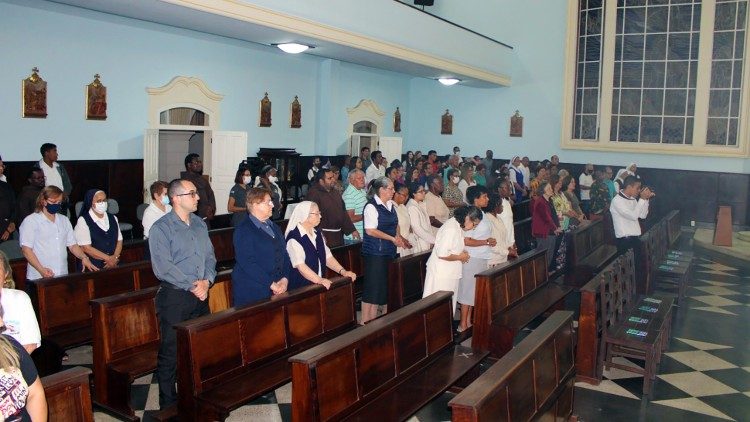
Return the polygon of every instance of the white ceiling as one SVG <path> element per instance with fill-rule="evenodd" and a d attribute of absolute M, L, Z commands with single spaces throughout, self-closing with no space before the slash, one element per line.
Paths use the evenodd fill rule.
<path fill-rule="evenodd" d="M 448 74 L 439 69 L 384 55 L 303 36 L 294 33 L 175 5 L 159 0 L 52 0 L 56 2 L 111 14 L 237 39 L 269 46 L 274 44 L 292 41 L 315 46 L 315 48 L 304 53 L 361 65 L 388 70 L 430 79 L 447 76 L 462 78 L 462 85 L 478 87 L 498 87 L 494 84 L 462 75 Z"/>

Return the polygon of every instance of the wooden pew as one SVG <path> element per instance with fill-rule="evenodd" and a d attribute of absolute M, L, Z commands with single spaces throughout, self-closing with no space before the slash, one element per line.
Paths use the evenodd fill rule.
<path fill-rule="evenodd" d="M 476 276 L 476 290 L 472 344 L 475 349 L 488 351 L 495 357 L 501 357 L 513 347 L 513 340 L 519 331 L 537 317 L 543 314 L 553 307 L 560 305 L 572 288 L 558 284 L 558 280 L 551 282 L 548 276 L 546 255 L 545 251 L 532 251 L 520 256 L 516 259 L 484 271 Z"/>
<path fill-rule="evenodd" d="M 392 312 L 406 305 L 414 302 L 422 298 L 426 273 L 426 265 L 432 251 L 430 250 L 424 252 L 395 259 L 389 265 L 388 288 L 388 312 Z"/>
<path fill-rule="evenodd" d="M 449 402 L 452 412 L 452 422 L 479 422 L 543 420 L 568 420 L 573 410 L 574 382 L 575 369 L 574 362 L 574 332 L 571 311 L 556 311 L 543 323 L 513 349 Z"/>
<path fill-rule="evenodd" d="M 110 412 L 126 420 L 137 421 L 131 402 L 131 387 L 134 380 L 155 371 L 160 340 L 160 330 L 154 302 L 159 286 L 92 300 L 94 342 L 93 347 L 95 403 Z M 212 314 L 228 308 L 229 299 L 227 295 L 231 290 L 231 271 L 225 271 L 218 274 L 209 292 L 209 304 Z"/>
<path fill-rule="evenodd" d="M 47 403 L 49 420 L 59 422 L 94 422 L 89 383 L 89 376 L 92 370 L 82 367 L 74 367 L 58 373 L 41 378 L 42 385 L 43 385 Z"/>
<path fill-rule="evenodd" d="M 392 421 L 405 420 L 419 409 L 465 377 L 474 378 L 480 362 L 487 354 L 453 343 L 451 292 L 438 292 L 433 295 L 388 314 L 362 327 L 292 357 L 292 421 L 363 420 L 379 420 Z"/>
<path fill-rule="evenodd" d="M 232 410 L 251 400 L 288 382 L 291 378 L 290 356 L 353 329 L 357 326 L 352 283 L 349 278 L 336 277 L 329 290 L 317 285 L 307 286 L 258 303 L 228 310 L 176 325 L 178 345 L 177 376 L 179 420 L 184 421 L 204 420 L 209 421 L 224 420 Z"/>
<path fill-rule="evenodd" d="M 529 199 L 528 199 L 515 203 L 512 207 L 514 223 L 526 219 L 531 217 L 531 203 Z"/>
<path fill-rule="evenodd" d="M 605 243 L 605 227 L 602 221 L 593 221 L 585 220 L 576 229 L 567 234 L 569 238 L 567 256 L 567 266 L 565 276 L 565 284 L 578 288 L 587 282 L 617 255 L 617 247 Z"/>
<path fill-rule="evenodd" d="M 353 272 L 357 275 L 357 279 L 354 284 L 354 294 L 357 299 L 361 298 L 364 276 L 364 266 L 361 251 L 362 241 L 355 241 L 331 248 L 331 253 L 344 268 Z M 340 275 L 326 268 L 326 277 L 330 279 Z"/>
<path fill-rule="evenodd" d="M 519 255 L 535 249 L 535 241 L 532 235 L 531 217 L 523 220 L 514 222 L 514 226 L 515 240 Z"/>

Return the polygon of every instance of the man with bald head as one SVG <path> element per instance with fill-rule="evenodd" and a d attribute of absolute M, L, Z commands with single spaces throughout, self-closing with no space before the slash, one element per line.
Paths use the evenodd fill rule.
<path fill-rule="evenodd" d="M 177 343 L 174 325 L 209 313 L 208 300 L 208 291 L 216 276 L 216 260 L 213 247 L 208 235 L 207 226 L 203 219 L 195 214 L 200 198 L 196 187 L 190 180 L 176 179 L 170 183 L 167 193 L 172 205 L 172 211 L 162 217 L 151 226 L 148 237 L 153 272 L 161 283 L 155 299 L 156 310 L 160 325 L 161 334 L 156 373 L 159 385 L 159 402 L 161 410 L 175 403 L 177 399 L 175 384 L 176 376 Z"/>

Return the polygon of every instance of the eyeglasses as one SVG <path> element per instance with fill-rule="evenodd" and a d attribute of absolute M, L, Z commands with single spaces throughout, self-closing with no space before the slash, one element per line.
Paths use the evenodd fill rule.
<path fill-rule="evenodd" d="M 174 195 L 177 196 L 188 196 L 188 194 L 191 198 L 195 198 L 197 196 L 199 196 L 197 191 L 190 191 L 190 192 Z"/>
<path fill-rule="evenodd" d="M 322 213 L 320 212 L 312 212 L 308 213 L 311 215 L 315 215 L 322 216 Z"/>

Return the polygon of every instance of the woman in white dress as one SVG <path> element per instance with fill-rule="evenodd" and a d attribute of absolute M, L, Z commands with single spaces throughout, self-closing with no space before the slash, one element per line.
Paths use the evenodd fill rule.
<path fill-rule="evenodd" d="M 416 182 L 412 182 L 409 186 L 410 199 L 406 206 L 409 214 L 413 238 L 412 244 L 414 253 L 430 250 L 435 243 L 435 234 L 433 234 L 432 228 L 426 205 L 424 201 L 426 196 L 427 191 L 422 183 Z"/>
<path fill-rule="evenodd" d="M 423 292 L 423 298 L 438 291 L 453 291 L 453 310 L 456 310 L 458 285 L 462 275 L 462 263 L 469 262 L 469 255 L 464 245 L 464 232 L 471 230 L 482 220 L 482 213 L 479 208 L 472 206 L 464 206 L 456 208 L 453 217 L 446 221 L 437 232 L 435 244 L 427 263 L 426 277 Z"/>
<path fill-rule="evenodd" d="M 490 194 L 488 206 L 484 209 L 485 213 L 484 217 L 491 223 L 492 229 L 492 236 L 497 242 L 495 246 L 491 248 L 492 256 L 487 263 L 491 267 L 507 262 L 509 260 L 518 256 L 513 243 L 509 243 L 505 224 L 499 217 L 503 210 L 503 201 L 499 194 Z"/>

